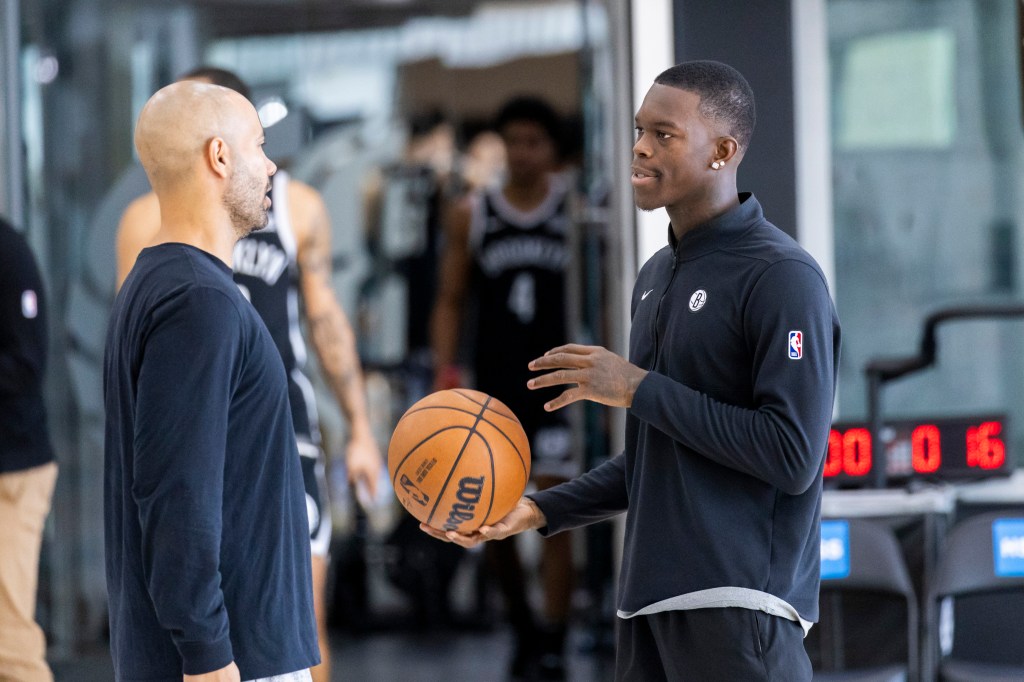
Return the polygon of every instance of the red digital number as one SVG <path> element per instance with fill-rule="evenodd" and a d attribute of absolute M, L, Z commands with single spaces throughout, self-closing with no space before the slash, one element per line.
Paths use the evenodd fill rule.
<path fill-rule="evenodd" d="M 849 476 L 863 476 L 869 473 L 872 465 L 871 436 L 870 431 L 865 428 L 854 428 L 848 430 L 843 436 L 843 459 L 844 469 Z"/>
<path fill-rule="evenodd" d="M 967 455 L 967 466 L 985 469 L 998 469 L 1005 463 L 1005 443 L 998 437 L 1002 429 L 1002 423 L 995 421 L 990 421 L 968 428 L 966 437 Z"/>
<path fill-rule="evenodd" d="M 829 434 L 828 447 L 823 473 L 824 477 L 834 477 L 842 472 L 842 436 L 838 430 L 832 429 Z"/>
<path fill-rule="evenodd" d="M 911 434 L 912 464 L 914 471 L 918 473 L 932 473 L 938 470 L 941 464 L 940 430 L 935 424 L 923 424 L 916 427 Z"/>
<path fill-rule="evenodd" d="M 852 428 L 842 433 L 834 429 L 830 431 L 827 456 L 824 467 L 824 477 L 831 477 L 844 473 L 850 476 L 865 476 L 870 472 L 872 464 L 871 439 L 869 430 L 865 428 Z"/>

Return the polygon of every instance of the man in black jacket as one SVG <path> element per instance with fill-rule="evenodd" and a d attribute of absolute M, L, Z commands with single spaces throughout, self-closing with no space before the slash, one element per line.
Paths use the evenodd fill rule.
<path fill-rule="evenodd" d="M 45 659 L 45 638 L 35 619 L 38 565 L 44 523 L 49 511 L 57 473 L 48 433 L 42 391 L 47 351 L 47 330 L 42 280 L 36 263 L 24 238 L 0 218 L 0 520 L 0 674 L 28 682 L 53 680 Z"/>
<path fill-rule="evenodd" d="M 736 169 L 748 146 L 755 120 L 753 94 L 741 74 L 718 62 L 686 62 L 659 74 L 637 113 L 632 178 L 636 205 L 643 210 L 666 207 L 670 222 L 667 245 L 644 264 L 634 288 L 628 361 L 602 348 L 566 344 L 529 363 L 540 374 L 529 381 L 529 387 L 568 386 L 544 407 L 551 411 L 581 399 L 628 408 L 625 452 L 571 482 L 528 496 L 504 519 L 471 535 L 430 531 L 434 536 L 468 546 L 533 528 L 547 535 L 626 512 L 623 560 L 619 584 L 616 678 L 620 680 L 811 680 L 811 668 L 801 640 L 818 615 L 822 468 L 827 445 L 839 361 L 840 327 L 824 276 L 816 263 L 796 242 L 766 220 L 754 195 L 737 193 Z"/>

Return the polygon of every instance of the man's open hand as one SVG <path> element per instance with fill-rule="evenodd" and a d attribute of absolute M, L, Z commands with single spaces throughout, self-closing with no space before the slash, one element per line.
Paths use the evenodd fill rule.
<path fill-rule="evenodd" d="M 544 406 L 547 411 L 553 411 L 579 400 L 587 400 L 615 407 L 630 407 L 637 388 L 648 372 L 630 363 L 625 359 L 602 347 L 568 344 L 553 349 L 529 363 L 529 370 L 540 372 L 552 370 L 527 381 L 529 389 L 568 385 L 567 389 Z"/>

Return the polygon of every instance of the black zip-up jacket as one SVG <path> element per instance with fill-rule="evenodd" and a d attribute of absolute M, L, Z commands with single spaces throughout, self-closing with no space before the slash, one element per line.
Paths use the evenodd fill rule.
<path fill-rule="evenodd" d="M 745 193 L 735 208 L 684 235 L 656 253 L 640 270 L 633 293 L 629 361 L 650 371 L 637 390 L 627 415 L 625 452 L 572 481 L 531 496 L 547 517 L 546 535 L 627 512 L 619 590 L 620 617 L 665 610 L 723 606 L 753 608 L 801 622 L 806 630 L 818 617 L 822 468 L 827 446 L 839 361 L 840 327 L 825 279 L 818 265 L 794 240 L 767 221 L 755 197 Z"/>
<path fill-rule="evenodd" d="M 0 219 L 0 473 L 19 471 L 43 465 L 53 460 L 53 453 L 47 430 L 47 422 L 42 390 L 47 354 L 47 331 L 46 306 L 41 275 L 26 240 L 8 224 Z"/>

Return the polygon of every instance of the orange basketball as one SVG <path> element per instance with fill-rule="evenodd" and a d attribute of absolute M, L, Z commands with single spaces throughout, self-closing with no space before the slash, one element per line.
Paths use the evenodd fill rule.
<path fill-rule="evenodd" d="M 435 392 L 421 399 L 409 408 L 397 424 L 388 448 L 388 465 L 394 489 L 400 502 L 415 518 L 435 528 L 465 532 L 496 522 L 513 509 L 523 492 L 529 478 L 531 463 L 529 443 L 520 422 L 508 407 L 493 397 L 477 391 L 459 388 Z"/>

